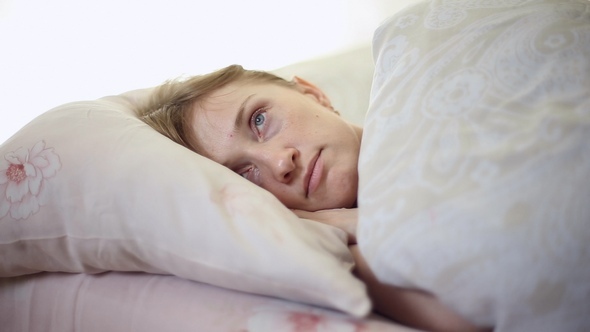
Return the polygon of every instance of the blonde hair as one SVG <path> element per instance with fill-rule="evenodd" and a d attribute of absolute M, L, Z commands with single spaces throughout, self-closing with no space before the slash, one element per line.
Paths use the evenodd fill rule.
<path fill-rule="evenodd" d="M 135 110 L 140 119 L 160 133 L 177 143 L 195 151 L 194 147 L 191 143 L 195 141 L 191 126 L 192 114 L 190 110 L 195 103 L 205 99 L 212 93 L 228 84 L 240 81 L 247 81 L 275 83 L 286 86 L 294 86 L 293 83 L 268 72 L 263 71 L 245 70 L 241 65 L 232 65 L 206 75 L 194 76 L 183 80 L 179 79 L 168 81 L 156 88 L 152 95 L 149 103 L 144 107 Z"/>

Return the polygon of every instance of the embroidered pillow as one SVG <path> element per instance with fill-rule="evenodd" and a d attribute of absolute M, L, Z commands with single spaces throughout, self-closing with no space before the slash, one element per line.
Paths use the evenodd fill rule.
<path fill-rule="evenodd" d="M 273 196 L 225 168 L 174 143 L 147 126 L 133 115 L 134 104 L 142 102 L 150 92 L 145 90 L 97 100 L 63 105 L 39 116 L 0 146 L 0 276 L 15 276 L 45 271 L 97 273 L 108 271 L 141 271 L 159 274 L 170 274 L 223 287 L 339 309 L 357 316 L 365 315 L 371 307 L 364 287 L 350 272 L 353 263 L 342 231 L 318 223 L 299 219 Z"/>

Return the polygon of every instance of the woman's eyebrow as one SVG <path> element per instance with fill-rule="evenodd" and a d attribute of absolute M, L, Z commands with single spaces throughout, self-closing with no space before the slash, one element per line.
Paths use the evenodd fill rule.
<path fill-rule="evenodd" d="M 244 100 L 240 106 L 235 119 L 234 124 L 234 131 L 236 131 L 241 127 L 243 118 L 247 103 L 256 94 L 251 94 Z"/>

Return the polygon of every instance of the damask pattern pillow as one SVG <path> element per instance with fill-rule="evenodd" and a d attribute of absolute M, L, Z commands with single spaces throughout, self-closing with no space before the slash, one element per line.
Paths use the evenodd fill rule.
<path fill-rule="evenodd" d="M 96 100 L 63 105 L 39 116 L 0 146 L 0 277 L 16 276 L 44 271 L 54 272 L 97 273 L 108 271 L 140 271 L 158 274 L 168 274 L 242 291 L 278 297 L 338 309 L 356 316 L 368 314 L 370 303 L 363 284 L 351 274 L 352 261 L 343 232 L 316 222 L 299 219 L 272 195 L 223 167 L 174 143 L 140 121 L 133 113 L 134 107 L 148 99 L 150 89 Z"/>
<path fill-rule="evenodd" d="M 374 39 L 376 71 L 360 155 L 359 230 L 358 240 L 363 254 L 380 279 L 391 284 L 428 290 L 466 317 L 479 324 L 496 326 L 496 331 L 580 331 L 590 329 L 590 114 L 590 2 L 541 0 L 471 1 L 436 0 L 423 2 L 392 17 L 377 30 Z"/>

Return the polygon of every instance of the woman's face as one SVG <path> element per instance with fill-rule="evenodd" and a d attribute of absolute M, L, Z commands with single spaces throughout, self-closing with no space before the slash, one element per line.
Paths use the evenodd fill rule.
<path fill-rule="evenodd" d="M 198 153 L 228 167 L 245 178 L 269 191 L 289 208 L 313 211 L 332 208 L 352 207 L 356 203 L 358 180 L 357 166 L 362 132 L 361 128 L 351 125 L 334 112 L 327 97 L 314 85 L 295 77 L 296 87 L 292 88 L 271 83 L 236 82 L 219 89 L 203 101 L 194 105 L 192 123 L 196 142 L 195 147 Z"/>

